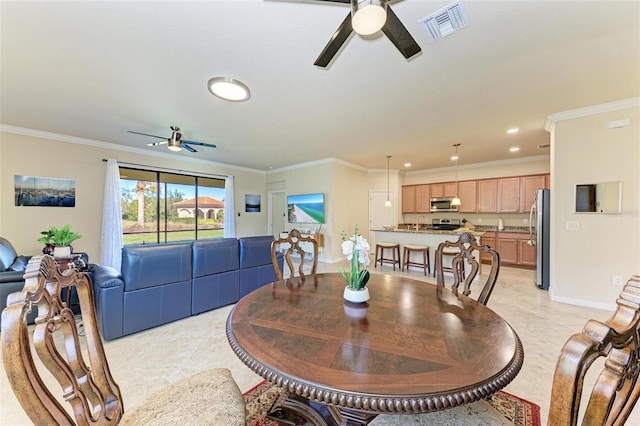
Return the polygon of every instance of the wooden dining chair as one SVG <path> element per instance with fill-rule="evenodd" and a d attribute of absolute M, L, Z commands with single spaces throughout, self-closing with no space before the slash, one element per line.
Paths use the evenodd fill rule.
<path fill-rule="evenodd" d="M 168 386 L 152 395 L 135 408 L 125 412 L 121 391 L 110 371 L 97 325 L 91 283 L 87 274 L 74 269 L 61 272 L 53 258 L 47 255 L 32 257 L 26 269 L 24 290 L 9 295 L 6 308 L 2 311 L 1 337 L 4 368 L 15 396 L 32 422 L 37 425 L 173 425 L 178 424 L 245 425 L 245 407 L 243 396 L 228 369 L 218 368 L 207 370 Z M 62 292 L 72 286 L 76 287 L 81 315 L 77 319 L 62 298 Z M 37 307 L 38 315 L 32 328 L 27 326 L 27 315 Z"/>
<path fill-rule="evenodd" d="M 604 365 L 592 389 L 582 420 L 582 425 L 624 425 L 640 395 L 640 275 L 635 275 L 625 285 L 617 301 L 617 308 L 612 317 L 603 322 L 589 320 L 581 332 L 572 336 L 563 347 L 556 367 L 552 389 L 548 421 L 548 425 L 578 425 L 585 376 L 594 362 L 599 358 L 604 357 Z"/>
<path fill-rule="evenodd" d="M 444 287 L 443 255 L 452 256 L 451 267 L 453 278 L 451 289 L 456 294 L 461 284 L 463 288 L 462 294 L 468 297 L 471 292 L 471 285 L 478 274 L 479 268 L 479 261 L 482 252 L 489 254 L 491 260 L 488 273 L 480 294 L 477 298 L 478 302 L 486 305 L 492 292 L 498 277 L 500 265 L 500 258 L 498 252 L 494 249 L 487 245 L 479 245 L 472 234 L 466 232 L 461 234 L 457 241 L 447 241 L 440 243 L 435 253 L 435 263 L 436 285 Z M 455 254 L 450 248 L 454 248 L 458 250 Z M 471 266 L 465 271 L 466 265 Z M 477 252 L 477 258 L 474 254 L 474 250 Z M 482 276 L 477 279 L 481 280 Z"/>
<path fill-rule="evenodd" d="M 272 242 L 271 250 L 272 261 L 277 280 L 283 280 L 283 273 L 277 260 L 277 254 L 284 250 L 284 259 L 289 269 L 291 278 L 295 276 L 295 269 L 293 260 L 291 258 L 292 254 L 296 254 L 300 256 L 298 271 L 300 279 L 304 281 L 305 275 L 303 268 L 305 267 L 305 258 L 306 254 L 311 254 L 311 276 L 316 274 L 318 258 L 318 243 L 312 236 L 304 236 L 296 229 L 292 229 L 286 236 L 277 238 Z M 304 246 L 311 247 L 311 252 L 304 250 Z"/>

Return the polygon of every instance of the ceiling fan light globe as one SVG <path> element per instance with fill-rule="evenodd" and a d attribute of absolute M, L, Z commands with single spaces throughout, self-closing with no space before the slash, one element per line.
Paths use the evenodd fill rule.
<path fill-rule="evenodd" d="M 179 151 L 181 150 L 181 146 L 177 145 L 170 145 L 169 144 L 168 149 L 174 151 Z"/>
<path fill-rule="evenodd" d="M 354 31 L 361 35 L 370 35 L 376 33 L 384 26 L 387 17 L 386 8 L 386 2 L 383 0 L 351 0 L 352 6 L 352 26 Z"/>

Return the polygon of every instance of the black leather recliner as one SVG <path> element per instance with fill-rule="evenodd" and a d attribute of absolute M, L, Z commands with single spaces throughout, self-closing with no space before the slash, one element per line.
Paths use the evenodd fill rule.
<path fill-rule="evenodd" d="M 18 255 L 11 243 L 7 239 L 0 237 L 0 312 L 7 306 L 7 296 L 12 293 L 22 290 L 24 284 L 24 280 L 23 276 L 28 262 L 31 256 L 22 256 Z M 37 307 L 28 315 L 28 321 L 32 323 L 37 313 Z"/>

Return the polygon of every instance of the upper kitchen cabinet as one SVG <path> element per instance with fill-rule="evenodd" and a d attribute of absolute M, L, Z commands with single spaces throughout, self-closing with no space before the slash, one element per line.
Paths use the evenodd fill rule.
<path fill-rule="evenodd" d="M 486 212 L 491 213 L 497 212 L 498 179 L 489 179 L 485 180 L 477 180 L 477 212 L 480 213 Z"/>
<path fill-rule="evenodd" d="M 461 213 L 472 213 L 477 211 L 477 181 L 473 180 L 474 181 L 464 181 L 458 182 L 458 196 L 461 200 L 461 204 L 458 210 Z"/>
<path fill-rule="evenodd" d="M 416 213 L 416 186 L 402 186 L 402 213 Z"/>
<path fill-rule="evenodd" d="M 498 180 L 498 212 L 505 213 L 516 213 L 520 211 L 520 177 L 512 177 L 510 178 L 502 178 Z"/>
<path fill-rule="evenodd" d="M 424 185 L 417 185 L 415 188 L 415 204 L 416 212 L 421 213 L 430 213 L 430 185 Z"/>
<path fill-rule="evenodd" d="M 529 212 L 534 202 L 537 190 L 540 189 L 546 188 L 546 175 L 536 175 L 532 176 L 524 176 L 520 178 L 521 187 L 520 212 Z"/>
<path fill-rule="evenodd" d="M 456 182 L 446 182 L 442 183 L 431 184 L 430 187 L 431 197 L 433 198 L 452 197 L 456 197 Z"/>

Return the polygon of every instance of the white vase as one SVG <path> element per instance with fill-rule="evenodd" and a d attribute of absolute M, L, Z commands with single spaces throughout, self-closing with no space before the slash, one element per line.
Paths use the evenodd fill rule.
<path fill-rule="evenodd" d="M 56 246 L 54 247 L 53 256 L 57 258 L 70 257 L 71 253 L 70 246 Z"/>
<path fill-rule="evenodd" d="M 346 286 L 345 287 L 343 295 L 344 299 L 352 303 L 363 303 L 368 301 L 370 297 L 368 288 L 366 287 L 360 290 L 353 290 Z"/>

